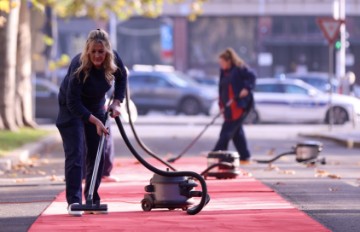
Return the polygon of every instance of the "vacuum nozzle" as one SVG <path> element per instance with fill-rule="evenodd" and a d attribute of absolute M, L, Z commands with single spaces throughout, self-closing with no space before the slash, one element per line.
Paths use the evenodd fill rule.
<path fill-rule="evenodd" d="M 72 205 L 71 208 L 72 211 L 107 211 L 108 209 L 108 208 L 107 204 L 84 204 L 80 205 Z"/>

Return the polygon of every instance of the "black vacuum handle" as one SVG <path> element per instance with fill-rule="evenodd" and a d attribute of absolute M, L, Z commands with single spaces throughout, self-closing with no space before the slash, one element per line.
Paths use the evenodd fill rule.
<path fill-rule="evenodd" d="M 165 171 L 158 169 L 150 164 L 140 156 L 131 143 L 127 136 L 121 121 L 119 117 L 115 117 L 115 120 L 121 135 L 124 141 L 128 148 L 138 161 L 145 167 L 149 170 L 159 175 L 169 177 L 181 177 L 183 176 L 192 177 L 196 179 L 200 182 L 202 190 L 202 194 L 201 199 L 199 204 L 195 206 L 188 209 L 187 212 L 190 215 L 194 215 L 200 212 L 207 203 L 209 202 L 210 198 L 207 191 L 207 186 L 205 181 L 202 177 L 202 176 L 197 173 L 189 171 L 179 171 L 173 172 Z"/>

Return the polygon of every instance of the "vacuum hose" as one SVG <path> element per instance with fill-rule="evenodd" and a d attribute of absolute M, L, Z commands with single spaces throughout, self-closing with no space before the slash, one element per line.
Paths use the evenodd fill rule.
<path fill-rule="evenodd" d="M 235 167 L 232 163 L 226 162 L 219 162 L 221 163 L 216 163 L 211 165 L 203 171 L 200 175 L 202 176 L 206 176 L 207 173 L 209 173 L 209 171 L 217 167 L 221 168 L 230 169 L 234 169 Z"/>
<path fill-rule="evenodd" d="M 290 152 L 286 152 L 281 154 L 277 156 L 272 159 L 268 160 L 254 160 L 255 162 L 260 163 L 271 163 L 275 161 L 284 156 L 291 155 L 295 155 L 295 152 L 293 151 L 288 151 Z"/>
<path fill-rule="evenodd" d="M 166 166 L 173 171 L 176 171 L 176 169 L 167 162 L 160 158 L 145 145 L 140 138 L 137 133 L 135 129 L 134 123 L 132 119 L 130 108 L 130 99 L 129 88 L 127 85 L 126 96 L 126 108 L 128 112 L 129 122 L 131 129 L 134 135 L 135 139 L 141 148 L 149 155 L 165 165 Z"/>
<path fill-rule="evenodd" d="M 233 98 L 235 99 L 231 99 L 226 103 L 224 108 L 220 110 L 220 112 L 216 115 L 213 118 L 203 129 L 198 135 L 199 136 L 195 137 L 185 149 L 175 157 L 167 160 L 169 163 L 173 163 L 184 156 L 187 151 L 196 143 L 209 127 L 214 124 L 217 119 L 224 113 L 225 109 L 226 108 L 230 107 L 233 103 L 233 102 L 237 100 L 237 98 Z M 246 118 L 252 108 L 253 104 L 253 100 L 251 97 L 251 100 L 247 107 L 245 108 L 240 120 L 243 122 Z"/>
<path fill-rule="evenodd" d="M 159 175 L 169 177 L 181 177 L 185 176 L 192 177 L 196 179 L 200 182 L 202 190 L 201 199 L 199 204 L 191 208 L 187 209 L 187 213 L 190 215 L 194 215 L 200 212 L 203 208 L 210 200 L 210 198 L 207 192 L 207 186 L 205 181 L 202 177 L 202 176 L 194 172 L 188 171 L 169 172 L 161 170 L 156 168 L 151 165 L 141 157 L 132 145 L 127 136 L 121 121 L 119 117 L 115 117 L 115 120 L 121 135 L 125 143 L 129 149 L 138 161 L 145 167 L 149 170 Z"/>

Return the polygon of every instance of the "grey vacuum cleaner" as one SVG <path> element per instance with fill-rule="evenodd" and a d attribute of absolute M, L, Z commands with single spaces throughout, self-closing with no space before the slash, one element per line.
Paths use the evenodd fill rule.
<path fill-rule="evenodd" d="M 275 161 L 284 156 L 293 155 L 295 155 L 296 161 L 300 163 L 316 163 L 318 162 L 322 164 L 326 164 L 326 162 L 325 158 L 319 158 L 319 154 L 323 149 L 323 145 L 321 142 L 317 141 L 305 141 L 299 143 L 294 147 L 293 147 L 291 151 L 285 152 L 269 160 L 254 160 L 258 163 L 271 163 Z"/>
<path fill-rule="evenodd" d="M 115 120 L 121 135 L 125 143 L 131 152 L 140 163 L 149 170 L 155 173 L 148 186 L 144 187 L 147 193 L 141 203 L 142 207 L 144 211 L 149 211 L 153 208 L 166 208 L 171 210 L 176 208 L 180 208 L 186 211 L 189 215 L 194 215 L 200 212 L 210 200 L 210 197 L 207 192 L 207 186 L 205 180 L 197 173 L 189 171 L 163 171 L 151 165 L 142 158 L 135 149 L 128 138 L 119 117 L 116 117 Z M 194 204 L 192 197 L 201 197 L 200 201 L 196 206 L 188 207 Z M 196 191 L 193 189 L 199 185 L 194 181 L 197 180 L 201 187 L 201 191 Z"/>
<path fill-rule="evenodd" d="M 209 177 L 214 177 L 217 179 L 231 179 L 235 178 L 240 174 L 240 170 L 239 168 L 240 166 L 239 155 L 237 152 L 229 151 L 214 151 L 209 153 L 207 157 L 208 167 L 206 170 L 204 170 L 202 174 L 206 180 Z"/>
<path fill-rule="evenodd" d="M 193 197 L 201 197 L 203 193 L 199 191 L 195 191 L 195 187 L 199 185 L 192 179 L 190 179 L 183 176 L 175 177 L 168 177 L 154 174 L 150 181 L 150 185 L 145 186 L 145 191 L 148 193 L 144 195 L 144 199 L 141 201 L 142 209 L 145 211 L 150 211 L 154 208 L 168 208 L 169 210 L 173 210 L 179 208 L 185 211 L 188 210 L 188 207 L 194 204 Z"/>

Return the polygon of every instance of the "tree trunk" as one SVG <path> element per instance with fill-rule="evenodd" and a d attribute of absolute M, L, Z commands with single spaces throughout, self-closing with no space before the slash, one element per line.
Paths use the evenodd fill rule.
<path fill-rule="evenodd" d="M 0 28 L 1 48 L 2 53 L 0 60 L 0 79 L 0 117 L 4 127 L 0 129 L 16 130 L 17 128 L 15 117 L 15 106 L 14 102 L 15 98 L 16 70 L 17 37 L 18 29 L 19 14 L 20 2 L 19 0 L 12 0 L 12 2 L 18 3 L 12 8 L 7 16 L 7 21 L 4 28 Z"/>
<path fill-rule="evenodd" d="M 33 118 L 33 103 L 32 90 L 31 67 L 32 66 L 31 59 L 31 39 L 30 20 L 30 16 L 28 7 L 25 1 L 23 1 L 20 7 L 19 25 L 18 29 L 17 54 L 16 77 L 16 89 L 15 108 L 16 122 L 19 127 L 27 126 L 34 127 L 35 125 Z"/>
<path fill-rule="evenodd" d="M 3 103 L 4 101 L 4 85 L 5 69 L 1 68 L 0 69 L 0 130 L 5 128 L 5 126 L 2 117 L 4 109 Z M 1 42 L 0 45 L 0 67 L 4 67 L 5 61 L 5 56 L 6 44 L 3 42 Z M 6 26 L 4 25 L 5 26 L 0 26 L 0 41 L 5 41 L 6 39 Z M 2 11 L 0 11 L 0 17 L 8 18 L 4 12 Z"/>

